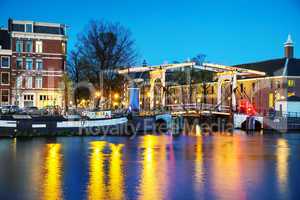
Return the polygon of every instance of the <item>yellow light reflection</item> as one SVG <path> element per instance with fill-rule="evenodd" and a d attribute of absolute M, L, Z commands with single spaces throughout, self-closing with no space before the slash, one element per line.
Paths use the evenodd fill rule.
<path fill-rule="evenodd" d="M 61 144 L 48 144 L 46 147 L 46 156 L 45 169 L 44 186 L 43 195 L 45 200 L 61 199 L 63 198 L 62 194 L 61 173 L 62 162 L 61 155 Z"/>
<path fill-rule="evenodd" d="M 124 179 L 122 171 L 122 152 L 121 152 L 123 145 L 121 144 L 110 144 L 111 154 L 110 160 L 109 181 L 109 187 L 108 189 L 110 197 L 109 199 L 116 200 L 124 199 Z"/>
<path fill-rule="evenodd" d="M 105 188 L 104 175 L 105 177 L 104 168 L 104 156 L 103 152 L 102 152 L 104 148 L 106 143 L 102 141 L 94 141 L 96 142 L 91 142 L 91 146 L 92 152 L 90 156 L 89 178 L 88 191 L 88 199 L 93 200 L 105 199 Z"/>
<path fill-rule="evenodd" d="M 142 157 L 143 157 L 142 163 L 141 182 L 139 188 L 140 195 L 139 199 L 143 200 L 164 199 L 164 197 L 167 193 L 166 188 L 167 190 L 167 169 L 166 164 L 167 160 L 166 156 L 167 154 L 165 146 L 166 142 L 165 138 L 154 136 L 149 135 L 144 137 L 143 136 L 142 147 L 144 149 Z"/>
<path fill-rule="evenodd" d="M 195 188 L 196 190 L 200 190 L 202 188 L 203 178 L 203 154 L 202 145 L 203 145 L 202 141 L 202 137 L 196 137 L 195 157 Z"/>
<path fill-rule="evenodd" d="M 286 140 L 281 138 L 282 139 L 278 139 L 277 144 L 277 148 L 276 152 L 277 158 L 277 174 L 280 192 L 283 193 L 286 191 L 287 187 L 288 168 L 289 147 L 289 146 Z"/>
<path fill-rule="evenodd" d="M 202 133 L 200 125 L 196 125 L 196 136 L 201 136 Z"/>
<path fill-rule="evenodd" d="M 225 190 L 228 194 L 233 195 L 238 199 L 246 199 L 245 189 L 243 184 L 242 177 L 242 169 L 241 162 L 239 158 L 241 149 L 242 148 L 240 144 L 240 138 L 238 137 L 224 136 L 220 135 L 216 138 L 214 138 L 213 151 L 213 178 L 215 193 L 218 194 L 223 194 Z"/>

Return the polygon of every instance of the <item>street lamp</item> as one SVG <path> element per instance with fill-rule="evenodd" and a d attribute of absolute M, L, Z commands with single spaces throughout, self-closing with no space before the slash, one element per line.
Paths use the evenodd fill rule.
<path fill-rule="evenodd" d="M 100 91 L 96 91 L 95 94 L 96 98 L 100 98 L 101 94 Z"/>
<path fill-rule="evenodd" d="M 119 94 L 117 93 L 114 94 L 114 99 L 117 100 L 119 99 Z"/>

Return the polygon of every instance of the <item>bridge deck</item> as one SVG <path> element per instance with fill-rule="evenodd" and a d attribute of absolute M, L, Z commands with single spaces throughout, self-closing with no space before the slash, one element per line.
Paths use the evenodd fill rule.
<path fill-rule="evenodd" d="M 203 115 L 209 116 L 210 115 L 218 115 L 227 116 L 231 115 L 230 108 L 229 106 L 218 106 L 214 104 L 199 104 L 193 103 L 195 104 L 176 104 L 166 105 L 164 111 L 158 111 L 160 110 L 154 111 L 145 111 L 141 112 L 141 115 L 149 115 L 149 114 L 153 115 L 162 113 L 166 111 L 170 113 L 174 116 L 193 116 L 197 117 Z"/>

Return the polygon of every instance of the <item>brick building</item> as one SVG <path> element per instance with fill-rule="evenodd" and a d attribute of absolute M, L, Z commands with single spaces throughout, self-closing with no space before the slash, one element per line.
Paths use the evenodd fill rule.
<path fill-rule="evenodd" d="M 20 107 L 35 106 L 40 108 L 46 106 L 56 106 L 65 107 L 65 99 L 63 83 L 63 76 L 65 71 L 66 61 L 66 49 L 67 43 L 66 26 L 62 24 L 47 23 L 28 21 L 20 21 L 9 19 L 8 22 L 8 32 L 10 39 L 10 46 L 12 51 L 11 62 L 11 68 L 10 83 L 11 89 L 10 93 L 11 99 L 11 104 L 19 105 Z"/>
<path fill-rule="evenodd" d="M 0 29 L 0 94 L 1 96 L 0 101 L 0 105 L 2 106 L 11 104 L 11 81 L 10 83 L 11 75 L 11 60 L 12 52 L 10 46 L 10 40 L 8 30 L 4 29 Z"/>

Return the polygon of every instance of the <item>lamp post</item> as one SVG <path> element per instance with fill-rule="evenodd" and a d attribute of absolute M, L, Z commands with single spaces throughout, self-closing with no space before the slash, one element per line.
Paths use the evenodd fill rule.
<path fill-rule="evenodd" d="M 120 95 L 117 93 L 116 92 L 113 96 L 114 102 L 113 103 L 113 107 L 115 107 L 119 105 L 119 101 Z"/>

